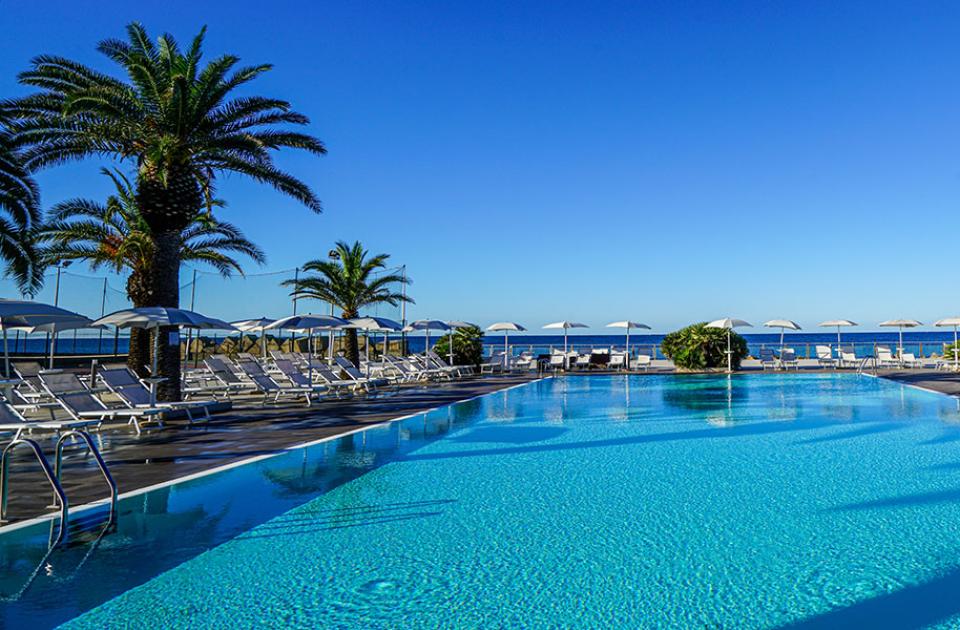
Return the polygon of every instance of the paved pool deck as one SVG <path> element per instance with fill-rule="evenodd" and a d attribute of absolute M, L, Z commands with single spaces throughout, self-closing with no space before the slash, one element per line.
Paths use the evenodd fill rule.
<path fill-rule="evenodd" d="M 146 429 L 140 437 L 124 425 L 105 426 L 101 431 L 92 433 L 122 494 L 195 474 L 254 457 L 276 453 L 297 445 L 322 440 L 395 419 L 426 412 L 432 409 L 534 380 L 538 375 L 487 376 L 451 382 L 403 386 L 396 390 L 388 389 L 375 396 L 359 396 L 353 399 L 324 401 L 307 408 L 302 401 L 260 406 L 258 398 L 237 401 L 231 410 L 214 414 L 210 420 L 190 426 L 183 420 L 170 420 L 163 429 Z M 8 518 L 12 522 L 49 513 L 50 491 L 39 467 L 33 464 L 29 452 L 18 449 L 12 462 Z M 75 454 L 67 453 L 64 462 L 62 484 L 72 507 L 104 498 L 106 488 L 92 460 L 79 449 Z M 37 435 L 38 440 L 51 461 L 55 443 L 53 438 Z"/>
<path fill-rule="evenodd" d="M 322 402 L 309 407 L 293 402 L 261 406 L 252 400 L 239 400 L 231 410 L 214 415 L 210 421 L 190 426 L 182 420 L 169 421 L 164 429 L 146 431 L 138 437 L 126 426 L 109 426 L 94 434 L 122 494 L 189 476 L 254 457 L 276 453 L 301 444 L 331 438 L 376 424 L 425 412 L 431 409 L 538 379 L 536 374 L 490 376 L 438 384 L 410 385 L 375 396 Z M 14 458 L 8 516 L 13 522 L 50 512 L 48 486 L 26 452 L 18 452 Z M 64 465 L 63 486 L 73 507 L 103 498 L 105 489 L 92 460 L 81 453 L 67 454 Z M 930 370 L 886 370 L 875 373 L 880 377 L 953 396 L 960 396 L 960 374 Z M 53 438 L 37 438 L 52 460 Z M 611 374 L 601 370 L 581 374 Z"/>

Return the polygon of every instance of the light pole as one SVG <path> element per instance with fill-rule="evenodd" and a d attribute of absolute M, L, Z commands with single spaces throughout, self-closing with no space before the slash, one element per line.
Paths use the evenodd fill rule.
<path fill-rule="evenodd" d="M 334 353 L 333 349 L 334 341 L 334 332 L 331 328 L 329 332 L 329 364 L 332 365 Z M 332 261 L 339 261 L 341 257 L 337 250 L 330 250 L 328 253 L 328 258 Z M 330 315 L 334 317 L 334 305 L 332 301 L 329 303 L 330 309 Z"/>
<path fill-rule="evenodd" d="M 55 285 L 54 306 L 58 306 L 61 274 L 62 270 L 70 265 L 73 261 L 59 261 L 56 266 L 57 270 Z M 56 342 L 56 333 L 47 333 L 46 337 L 47 341 L 46 348 L 47 355 Z"/>

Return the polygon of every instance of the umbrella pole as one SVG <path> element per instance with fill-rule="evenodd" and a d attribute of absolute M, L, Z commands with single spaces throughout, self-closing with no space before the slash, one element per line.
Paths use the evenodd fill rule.
<path fill-rule="evenodd" d="M 313 355 L 313 349 L 312 342 L 313 332 L 310 328 L 309 332 L 308 355 L 308 384 L 312 387 L 313 383 L 312 376 L 312 366 L 314 358 Z"/>
<path fill-rule="evenodd" d="M 56 332 L 52 332 L 51 337 L 50 352 L 48 362 L 48 369 L 53 369 L 54 363 L 54 352 L 57 336 Z"/>
<path fill-rule="evenodd" d="M 160 331 L 159 327 L 154 328 L 153 351 L 152 363 L 151 376 L 155 378 L 157 377 L 158 362 L 159 342 Z"/>
<path fill-rule="evenodd" d="M 8 379 L 10 376 L 10 366 L 9 357 L 8 338 L 8 334 L 7 327 L 3 326 L 4 355 L 5 371 L 5 375 Z"/>
<path fill-rule="evenodd" d="M 960 351 L 957 346 L 958 340 L 958 328 L 955 324 L 954 329 L 954 347 L 953 351 L 954 355 L 954 368 L 956 372 L 958 365 L 958 359 L 960 359 Z"/>
<path fill-rule="evenodd" d="M 567 330 L 568 329 L 564 328 L 564 352 L 566 353 L 568 350 L 568 341 Z"/>
<path fill-rule="evenodd" d="M 630 329 L 631 328 L 627 327 L 626 334 L 626 343 L 625 354 L 626 368 L 628 372 L 630 369 Z"/>
<path fill-rule="evenodd" d="M 509 367 L 508 352 L 508 331 L 504 330 L 504 371 L 507 371 Z"/>
<path fill-rule="evenodd" d="M 455 329 L 451 326 L 449 336 L 449 362 L 452 367 L 454 364 L 454 358 L 453 343 L 454 331 Z"/>
<path fill-rule="evenodd" d="M 732 373 L 732 361 L 731 338 L 731 333 L 729 328 L 728 330 L 727 357 L 728 369 L 728 373 Z"/>

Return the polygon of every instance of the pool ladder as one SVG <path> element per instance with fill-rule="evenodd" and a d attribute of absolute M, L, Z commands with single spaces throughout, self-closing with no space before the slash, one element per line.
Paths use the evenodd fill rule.
<path fill-rule="evenodd" d="M 78 439 L 85 444 L 88 450 L 93 457 L 109 489 L 109 513 L 105 531 L 113 528 L 116 524 L 117 512 L 118 488 L 107 466 L 89 433 L 79 430 L 71 430 L 62 433 L 57 442 L 55 452 L 55 462 L 52 468 L 37 442 L 28 438 L 19 438 L 12 441 L 4 448 L 0 457 L 0 524 L 7 522 L 7 506 L 9 495 L 9 461 L 12 452 L 18 448 L 25 447 L 33 453 L 53 492 L 53 503 L 50 508 L 59 508 L 60 517 L 56 537 L 51 533 L 50 545 L 51 549 L 63 543 L 66 538 L 69 521 L 69 503 L 61 483 L 63 449 L 70 438 Z"/>

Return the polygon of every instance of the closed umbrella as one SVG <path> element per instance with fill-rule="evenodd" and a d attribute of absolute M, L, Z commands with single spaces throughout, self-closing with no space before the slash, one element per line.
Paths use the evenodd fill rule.
<path fill-rule="evenodd" d="M 504 333 L 504 370 L 509 369 L 509 361 L 508 354 L 509 350 L 508 343 L 508 335 L 510 331 L 521 332 L 527 330 L 522 326 L 513 322 L 497 322 L 487 327 L 487 330 L 492 332 L 503 331 Z"/>
<path fill-rule="evenodd" d="M 960 327 L 960 317 L 955 317 L 951 318 L 947 318 L 939 320 L 933 324 L 934 326 L 941 327 L 953 327 L 954 333 L 954 348 L 953 352 L 954 356 L 954 369 L 958 370 L 958 358 L 960 358 L 960 348 L 958 348 L 958 327 Z"/>
<path fill-rule="evenodd" d="M 820 327 L 837 327 L 837 356 L 840 357 L 841 336 L 840 327 L 849 327 L 858 326 L 859 324 L 850 320 L 840 319 L 835 320 L 829 320 L 819 323 Z"/>
<path fill-rule="evenodd" d="M 261 352 L 262 357 L 266 358 L 266 349 L 265 328 L 277 320 L 262 317 L 260 318 L 229 322 L 238 330 L 242 332 L 260 332 Z"/>
<path fill-rule="evenodd" d="M 584 324 L 576 322 L 570 322 L 563 320 L 565 321 L 553 322 L 542 327 L 545 329 L 563 329 L 564 341 L 564 353 L 566 354 L 568 347 L 568 330 L 574 328 L 588 328 L 588 326 Z"/>
<path fill-rule="evenodd" d="M 739 327 L 752 327 L 752 325 L 744 320 L 733 318 L 725 318 L 710 322 L 705 326 L 708 328 L 718 328 L 727 330 L 727 353 L 728 372 L 732 372 L 732 350 L 731 345 L 732 329 Z"/>
<path fill-rule="evenodd" d="M 781 319 L 775 319 L 766 322 L 762 325 L 765 327 L 780 328 L 781 332 L 780 339 L 780 351 L 782 356 L 784 345 L 784 333 L 787 328 L 796 331 L 801 330 L 801 327 L 795 322 L 791 320 Z"/>
<path fill-rule="evenodd" d="M 879 327 L 898 327 L 899 332 L 898 355 L 902 364 L 903 346 L 903 329 L 916 327 L 924 325 L 922 323 L 916 320 L 908 319 L 895 319 L 893 320 L 889 320 L 879 323 Z"/>
<path fill-rule="evenodd" d="M 645 324 L 628 320 L 619 321 L 610 323 L 605 327 L 612 328 L 621 328 L 626 329 L 626 362 L 628 370 L 630 366 L 629 348 L 630 336 L 630 330 L 634 328 L 639 329 L 645 329 L 650 330 L 650 326 Z"/>
<path fill-rule="evenodd" d="M 17 326 L 36 326 L 53 323 L 60 321 L 75 321 L 84 317 L 80 314 L 54 306 L 38 302 L 19 300 L 0 299 L 0 327 L 3 331 L 5 376 L 9 377 L 10 373 L 8 338 L 8 329 Z"/>

